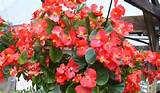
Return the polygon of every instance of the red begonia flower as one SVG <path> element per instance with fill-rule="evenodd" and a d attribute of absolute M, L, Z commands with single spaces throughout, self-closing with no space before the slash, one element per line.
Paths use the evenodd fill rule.
<path fill-rule="evenodd" d="M 62 85 L 64 85 L 66 80 L 67 80 L 67 76 L 66 78 L 65 74 L 56 73 L 56 82 Z"/>
<path fill-rule="evenodd" d="M 76 93 L 92 93 L 92 89 L 91 88 L 87 88 L 80 85 L 76 86 L 75 89 Z"/>
<path fill-rule="evenodd" d="M 145 60 L 151 63 L 153 62 L 157 62 L 156 61 L 158 57 L 158 53 L 154 52 L 153 52 L 149 50 L 149 51 L 146 52 L 146 56 Z"/>
<path fill-rule="evenodd" d="M 120 20 L 122 16 L 123 16 L 125 12 L 125 8 L 121 5 L 119 5 L 114 8 L 112 10 L 110 16 L 111 14 L 111 19 L 114 20 Z"/>
<path fill-rule="evenodd" d="M 76 54 L 80 57 L 84 56 L 87 51 L 88 47 L 88 42 L 87 41 L 83 39 L 82 40 L 80 39 L 75 40 L 78 41 L 76 43 L 77 49 Z"/>
<path fill-rule="evenodd" d="M 96 48 L 96 47 L 100 47 L 105 44 L 108 40 L 108 37 L 105 30 L 104 29 L 100 29 L 96 35 L 97 36 L 93 36 L 91 42 L 91 47 Z"/>
<path fill-rule="evenodd" d="M 141 70 L 137 70 L 132 73 L 133 74 L 128 75 L 125 87 L 123 93 L 135 93 L 139 91 L 140 91 L 140 84 L 139 84 L 141 80 L 141 77 L 140 77 L 142 73 Z"/>
<path fill-rule="evenodd" d="M 96 85 L 96 71 L 94 69 L 90 68 L 88 69 L 87 69 L 85 73 L 84 74 L 84 75 L 80 81 L 81 86 L 89 88 L 94 88 Z"/>
<path fill-rule="evenodd" d="M 68 10 L 69 11 L 65 11 L 65 14 L 67 17 L 72 19 L 75 15 L 73 12 Z"/>
<path fill-rule="evenodd" d="M 73 79 L 71 78 L 75 77 L 76 72 L 78 72 L 79 66 L 73 59 L 70 59 L 68 64 L 67 65 L 67 70 L 66 68 L 65 74 L 68 80 L 69 79 Z"/>
<path fill-rule="evenodd" d="M 41 72 L 40 73 L 41 68 L 40 63 L 35 63 L 28 66 L 28 75 L 31 76 L 38 76 Z"/>
<path fill-rule="evenodd" d="M 76 0 L 77 3 L 81 4 L 87 0 Z"/>

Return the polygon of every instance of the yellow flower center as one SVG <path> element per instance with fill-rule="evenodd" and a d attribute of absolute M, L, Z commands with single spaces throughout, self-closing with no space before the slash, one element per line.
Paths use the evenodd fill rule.
<path fill-rule="evenodd" d="M 101 55 L 100 60 L 101 63 L 106 62 L 106 60 L 103 55 L 102 57 Z"/>

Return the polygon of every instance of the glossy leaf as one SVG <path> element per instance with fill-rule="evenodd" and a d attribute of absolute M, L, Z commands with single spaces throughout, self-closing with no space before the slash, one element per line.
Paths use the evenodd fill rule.
<path fill-rule="evenodd" d="M 91 41 L 93 37 L 96 36 L 97 32 L 97 30 L 93 30 L 90 34 L 89 38 Z"/>
<path fill-rule="evenodd" d="M 96 82 L 97 80 L 97 85 L 104 85 L 108 82 L 109 78 L 108 68 L 107 70 L 103 65 L 104 64 L 97 63 L 96 62 L 93 66 L 97 73 L 97 77 Z"/>
<path fill-rule="evenodd" d="M 93 64 L 96 60 L 96 54 L 94 49 L 93 48 L 89 48 L 86 53 L 85 55 L 85 59 L 88 64 Z"/>

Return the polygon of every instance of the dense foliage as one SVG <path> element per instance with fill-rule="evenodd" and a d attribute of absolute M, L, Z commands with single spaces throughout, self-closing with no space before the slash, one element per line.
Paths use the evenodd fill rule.
<path fill-rule="evenodd" d="M 124 37 L 133 31 L 133 24 L 122 21 L 121 19 L 125 12 L 125 8 L 121 5 L 118 4 L 118 0 L 114 0 L 114 7 L 111 12 L 109 19 L 104 18 L 102 11 L 103 7 L 93 4 L 89 7 L 84 4 L 85 0 L 43 0 L 42 7 L 33 13 L 33 17 L 31 23 L 13 27 L 8 27 L 5 21 L 0 17 L 0 25 L 1 29 L 0 36 L 0 81 L 2 82 L 9 76 L 14 76 L 18 77 L 22 75 L 27 80 L 32 80 L 34 86 L 38 89 L 43 88 L 48 93 L 123 93 L 136 93 L 140 91 L 140 87 L 139 83 L 143 80 L 147 80 L 151 84 L 155 78 L 160 79 L 160 70 L 157 68 L 160 67 L 160 54 L 150 51 L 139 51 L 128 42 Z M 8 30 L 7 32 L 3 30 L 7 26 Z"/>

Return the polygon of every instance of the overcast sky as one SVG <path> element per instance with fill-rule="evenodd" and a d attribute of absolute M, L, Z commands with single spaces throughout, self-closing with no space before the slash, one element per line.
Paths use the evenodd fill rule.
<path fill-rule="evenodd" d="M 29 22 L 31 18 L 33 12 L 37 9 L 41 7 L 41 1 L 39 0 L 0 0 L 0 16 L 1 16 L 6 20 L 7 20 L 12 23 L 15 24 L 21 24 L 27 22 Z M 122 0 L 119 0 L 119 3 L 123 5 L 126 9 L 126 14 L 125 14 L 126 16 L 137 15 L 142 15 L 142 14 L 141 10 L 138 9 L 126 3 Z M 89 5 L 95 3 L 99 5 L 103 5 L 104 7 L 104 16 L 108 15 L 107 14 L 108 9 L 110 1 L 111 0 L 87 0 L 87 4 Z"/>

